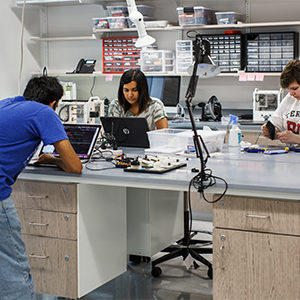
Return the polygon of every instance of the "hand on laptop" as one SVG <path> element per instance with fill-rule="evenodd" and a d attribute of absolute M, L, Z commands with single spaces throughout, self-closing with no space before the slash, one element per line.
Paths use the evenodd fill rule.
<path fill-rule="evenodd" d="M 40 155 L 38 159 L 34 164 L 38 165 L 41 164 L 56 164 L 57 159 L 58 160 L 60 160 L 53 155 L 53 154 L 48 153 L 44 153 Z"/>

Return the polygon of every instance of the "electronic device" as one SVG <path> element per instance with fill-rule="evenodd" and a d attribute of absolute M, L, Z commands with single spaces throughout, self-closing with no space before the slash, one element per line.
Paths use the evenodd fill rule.
<path fill-rule="evenodd" d="M 171 117 L 177 113 L 177 105 L 180 99 L 180 92 L 181 76 L 147 76 L 147 80 L 149 89 L 149 93 L 150 97 L 155 97 L 160 99 L 164 104 L 168 117 Z"/>
<path fill-rule="evenodd" d="M 100 124 L 100 117 L 104 115 L 104 101 L 97 96 L 93 96 L 86 100 L 61 100 L 58 105 L 56 111 L 61 120 L 65 124 Z"/>
<path fill-rule="evenodd" d="M 222 113 L 222 108 L 221 104 L 218 100 L 216 96 L 211 96 L 207 103 L 201 102 L 197 105 L 200 106 L 202 108 L 201 121 L 207 121 L 211 120 L 216 121 L 221 121 Z"/>
<path fill-rule="evenodd" d="M 95 69 L 96 60 L 94 59 L 80 59 L 75 69 L 72 73 L 93 73 Z"/>
<path fill-rule="evenodd" d="M 275 139 L 275 127 L 269 120 L 266 124 L 266 126 L 269 132 L 269 135 L 272 141 L 273 140 Z"/>
<path fill-rule="evenodd" d="M 147 121 L 145 118 L 123 117 L 101 117 L 101 123 L 105 132 L 106 133 L 110 134 L 115 137 L 118 146 L 128 147 L 149 148 L 149 142 L 147 132 L 149 129 Z"/>
<path fill-rule="evenodd" d="M 283 91 L 282 89 L 276 90 L 261 90 L 255 89 L 253 93 L 253 120 L 256 121 L 260 121 L 264 122 L 268 120 L 273 114 L 279 105 L 283 97 Z"/>
<path fill-rule="evenodd" d="M 91 156 L 95 146 L 101 129 L 101 125 L 85 125 L 69 124 L 64 126 L 64 128 L 71 144 L 77 156 L 81 159 L 87 159 Z M 37 161 L 39 156 L 44 153 L 50 153 L 55 156 L 59 156 L 55 149 L 54 145 L 45 145 L 41 142 L 35 154 L 31 160 L 28 165 L 41 166 L 50 166 L 52 167 L 56 165 L 48 164 L 44 164 L 34 165 Z"/>
<path fill-rule="evenodd" d="M 162 174 L 185 166 L 188 164 L 182 159 L 177 157 L 159 156 L 146 155 L 144 158 L 140 157 L 139 156 L 134 159 L 130 159 L 128 166 L 123 170 L 126 172 L 134 172 L 149 173 L 153 173 Z"/>

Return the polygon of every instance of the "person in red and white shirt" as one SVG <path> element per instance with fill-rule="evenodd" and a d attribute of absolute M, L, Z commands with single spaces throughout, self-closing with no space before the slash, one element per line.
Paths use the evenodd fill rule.
<path fill-rule="evenodd" d="M 280 79 L 280 84 L 282 88 L 287 89 L 289 92 L 284 98 L 276 110 L 274 114 L 270 117 L 269 121 L 275 126 L 275 138 L 279 139 L 283 143 L 296 144 L 300 144 L 300 60 L 291 60 L 286 66 L 281 74 Z M 265 124 L 261 127 L 262 133 L 265 137 L 270 138 L 269 132 Z"/>

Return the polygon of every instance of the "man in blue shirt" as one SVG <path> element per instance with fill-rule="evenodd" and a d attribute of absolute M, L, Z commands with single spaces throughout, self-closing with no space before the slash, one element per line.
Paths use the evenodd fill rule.
<path fill-rule="evenodd" d="M 55 112 L 58 102 L 64 93 L 62 87 L 56 78 L 43 76 L 32 78 L 28 83 L 22 96 L 0 100 L 0 300 L 12 300 L 16 299 L 29 300 L 34 299 L 33 285 L 29 265 L 21 235 L 21 225 L 12 199 L 10 195 L 12 190 L 11 186 L 16 180 L 18 175 L 27 165 L 41 141 L 46 145 L 53 144 L 59 155 L 59 159 L 49 154 L 43 154 L 39 159 L 38 163 L 51 163 L 56 165 L 67 172 L 81 174 L 82 165 L 70 143 L 60 120 Z"/>

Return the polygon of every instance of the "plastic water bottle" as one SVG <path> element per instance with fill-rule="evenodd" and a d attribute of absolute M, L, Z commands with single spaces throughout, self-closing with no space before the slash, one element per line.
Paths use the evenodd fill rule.
<path fill-rule="evenodd" d="M 232 127 L 229 132 L 229 136 L 228 145 L 231 146 L 240 146 L 241 140 L 241 131 L 237 124 L 237 117 L 233 118 L 232 117 L 233 123 Z"/>

